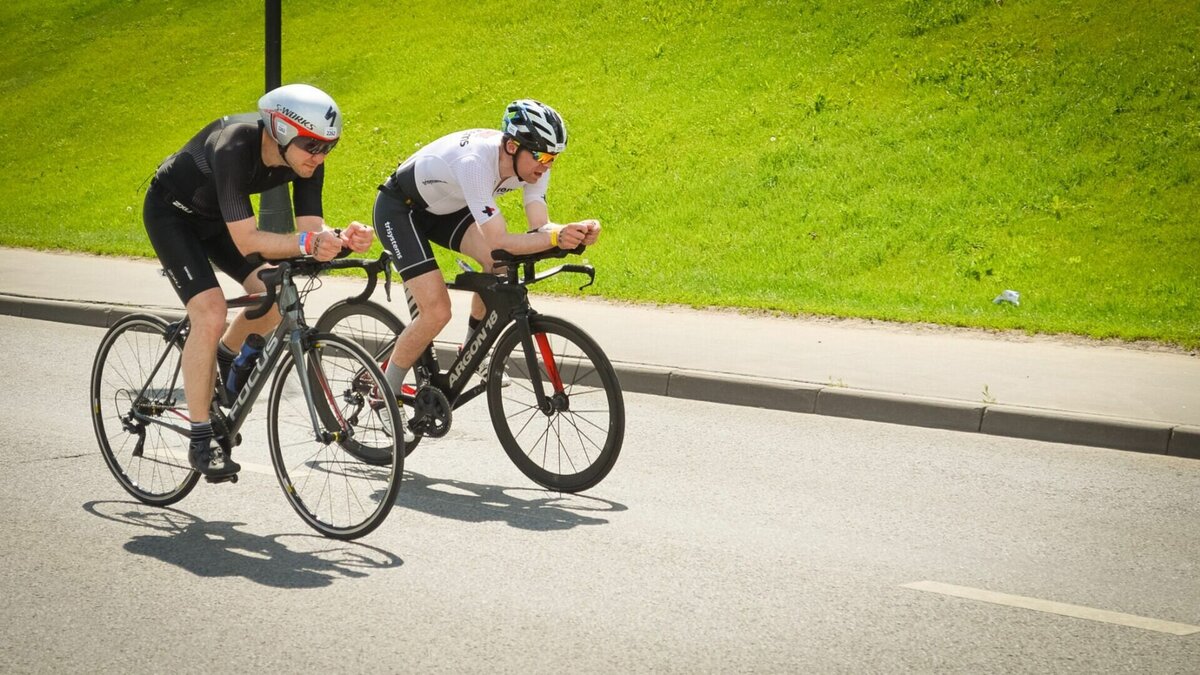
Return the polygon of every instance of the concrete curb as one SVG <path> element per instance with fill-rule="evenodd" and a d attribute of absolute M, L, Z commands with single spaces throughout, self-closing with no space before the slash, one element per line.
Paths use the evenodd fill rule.
<path fill-rule="evenodd" d="M 1000 406 L 989 406 L 984 413 L 981 432 L 991 434 L 1057 442 L 1067 442 L 1102 447 L 1160 454 L 1167 454 L 1172 425 L 1059 412 L 1024 409 Z"/>
<path fill-rule="evenodd" d="M 830 387 L 819 391 L 817 410 L 819 414 L 960 431 L 979 432 L 985 406 L 981 404 L 864 391 L 845 388 Z"/>
<path fill-rule="evenodd" d="M 1080 414 L 1074 412 L 1004 406 L 860 390 L 795 381 L 613 361 L 624 391 L 676 398 L 952 430 L 1200 459 L 1200 427 Z M 126 314 L 147 312 L 171 321 L 181 319 L 183 312 L 157 309 L 25 298 L 0 294 L 0 314 L 35 319 L 107 327 Z M 453 348 L 438 344 L 439 356 L 453 357 Z"/>
<path fill-rule="evenodd" d="M 1169 442 L 1167 454 L 1173 456 L 1186 457 L 1200 460 L 1200 427 L 1178 426 L 1173 428 Z"/>

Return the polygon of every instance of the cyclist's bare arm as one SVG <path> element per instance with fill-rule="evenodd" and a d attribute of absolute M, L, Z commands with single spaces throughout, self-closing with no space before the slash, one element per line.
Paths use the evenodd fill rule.
<path fill-rule="evenodd" d="M 484 239 L 487 250 L 504 249 L 516 254 L 525 254 L 543 251 L 553 247 L 555 240 L 559 246 L 564 246 L 561 231 L 556 235 L 546 231 L 535 231 L 523 233 L 510 233 L 507 229 L 507 224 L 502 214 L 498 213 L 491 218 L 481 224 L 477 225 L 480 233 Z M 582 233 L 570 236 L 582 240 Z"/>
<path fill-rule="evenodd" d="M 268 259 L 283 259 L 301 254 L 299 234 L 287 234 L 264 232 L 257 229 L 257 220 L 253 217 L 227 223 L 232 237 L 239 250 L 245 255 L 257 253 Z M 321 261 L 333 259 L 342 249 L 343 239 L 331 230 L 325 229 L 323 220 L 316 216 L 299 216 L 297 220 L 297 228 L 315 238 L 310 246 L 312 256 Z"/>
<path fill-rule="evenodd" d="M 548 209 L 546 203 L 540 199 L 536 199 L 525 204 L 524 208 L 530 232 L 531 231 L 538 230 L 550 223 Z"/>

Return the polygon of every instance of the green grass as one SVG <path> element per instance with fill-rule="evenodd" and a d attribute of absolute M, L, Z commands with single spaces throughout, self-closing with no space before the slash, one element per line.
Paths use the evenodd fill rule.
<path fill-rule="evenodd" d="M 528 95 L 549 102 L 567 117 L 573 140 L 556 169 L 550 197 L 555 220 L 599 217 L 605 236 L 587 255 L 599 270 L 592 293 L 618 299 L 1078 334 L 1200 347 L 1200 5 L 1195 3 L 1020 0 L 654 2 L 582 0 L 525 7 L 492 1 L 460 3 L 295 0 L 284 7 L 284 80 L 315 83 L 336 96 L 347 119 L 345 139 L 329 161 L 325 215 L 330 222 L 369 221 L 375 186 L 419 143 L 461 128 L 496 125 L 507 100 Z M 262 86 L 262 3 L 13 0 L 1 7 L 0 84 L 8 121 L 0 127 L 1 245 L 151 256 L 140 221 L 141 187 L 159 161 L 217 115 L 251 110 Z M 1007 287 L 1023 293 L 1020 308 L 990 302 Z M 512 199 L 503 202 L 511 220 L 521 221 Z"/>

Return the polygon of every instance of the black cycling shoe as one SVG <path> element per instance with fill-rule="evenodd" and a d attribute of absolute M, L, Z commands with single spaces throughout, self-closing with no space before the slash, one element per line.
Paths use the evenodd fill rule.
<path fill-rule="evenodd" d="M 188 459 L 191 467 L 202 474 L 212 482 L 229 479 L 235 479 L 241 467 L 229 457 L 221 447 L 214 447 L 208 442 L 189 444 Z"/>

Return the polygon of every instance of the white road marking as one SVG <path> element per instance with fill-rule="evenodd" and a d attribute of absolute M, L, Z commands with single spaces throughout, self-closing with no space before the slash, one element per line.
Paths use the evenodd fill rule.
<path fill-rule="evenodd" d="M 274 476 L 275 472 L 273 466 L 243 461 L 239 461 L 243 471 L 248 471 L 254 473 Z"/>
<path fill-rule="evenodd" d="M 901 585 L 906 588 L 991 603 L 1056 614 L 1072 617 L 1132 627 L 1182 636 L 1200 632 L 1200 626 L 1184 624 L 1110 611 L 1040 599 L 1001 593 L 975 588 L 959 586 L 931 581 L 920 581 Z"/>

